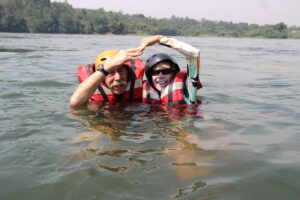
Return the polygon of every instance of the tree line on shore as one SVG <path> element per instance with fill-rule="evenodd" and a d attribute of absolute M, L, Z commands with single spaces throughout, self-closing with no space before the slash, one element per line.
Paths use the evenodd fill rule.
<path fill-rule="evenodd" d="M 63 2 L 50 2 L 50 0 L 0 0 L 0 32 L 17 32 L 40 33 L 56 33 L 79 34 L 124 34 L 147 35 L 160 34 L 174 36 L 205 36 L 228 37 L 250 37 L 273 38 L 300 38 L 300 27 L 289 27 L 282 22 L 274 25 L 264 25 L 260 26 L 256 24 L 226 22 L 222 21 L 214 21 L 206 19 L 197 20 L 186 17 L 175 17 L 158 19 L 145 16 L 141 14 L 130 15 L 119 12 L 106 11 L 102 8 L 98 9 L 74 9 L 67 1 Z"/>

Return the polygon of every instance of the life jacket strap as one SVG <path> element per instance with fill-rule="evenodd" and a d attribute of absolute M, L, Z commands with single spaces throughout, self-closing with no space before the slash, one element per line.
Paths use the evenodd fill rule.
<path fill-rule="evenodd" d="M 185 98 L 188 99 L 189 99 L 189 94 L 186 84 L 183 84 L 183 93 Z"/>
<path fill-rule="evenodd" d="M 135 63 L 132 59 L 131 61 L 130 76 L 130 81 L 131 81 L 130 85 L 129 98 L 130 101 L 134 100 L 134 90 L 135 88 L 136 74 L 134 73 L 135 69 Z"/>
<path fill-rule="evenodd" d="M 103 88 L 102 88 L 99 84 L 98 89 L 104 100 L 104 101 L 108 101 L 109 100 Z"/>
<path fill-rule="evenodd" d="M 169 83 L 168 90 L 168 102 L 173 102 L 173 92 L 174 80 L 174 78 L 170 84 Z"/>
<path fill-rule="evenodd" d="M 151 83 L 147 82 L 146 87 L 146 91 L 147 97 L 146 95 L 147 103 L 151 103 L 151 99 L 150 90 L 150 84 Z"/>

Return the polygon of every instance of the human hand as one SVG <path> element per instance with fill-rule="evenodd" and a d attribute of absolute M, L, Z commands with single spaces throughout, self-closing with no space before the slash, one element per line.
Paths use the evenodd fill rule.
<path fill-rule="evenodd" d="M 114 71 L 112 70 L 116 67 L 124 64 L 128 61 L 132 59 L 137 59 L 138 57 L 139 56 L 143 54 L 143 51 L 140 50 L 140 48 L 134 48 L 132 49 L 120 50 L 115 56 L 105 63 L 105 69 L 108 71 Z"/>
<path fill-rule="evenodd" d="M 141 51 L 145 51 L 144 50 L 147 46 L 151 46 L 155 44 L 159 43 L 159 42 L 162 37 L 161 35 L 154 35 L 156 36 L 152 36 L 145 38 L 144 38 L 141 40 L 141 44 L 139 48 Z"/>

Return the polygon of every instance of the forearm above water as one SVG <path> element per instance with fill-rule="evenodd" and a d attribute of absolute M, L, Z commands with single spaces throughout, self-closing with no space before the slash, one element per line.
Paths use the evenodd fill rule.
<path fill-rule="evenodd" d="M 105 76 L 100 72 L 95 72 L 87 79 L 78 86 L 74 92 L 70 99 L 70 106 L 73 107 L 78 107 L 83 105 L 87 103 L 89 99 L 95 91 L 100 83 L 101 82 L 104 80 Z"/>

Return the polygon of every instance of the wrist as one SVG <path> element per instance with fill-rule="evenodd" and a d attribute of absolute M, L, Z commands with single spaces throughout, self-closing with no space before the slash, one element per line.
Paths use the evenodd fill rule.
<path fill-rule="evenodd" d="M 101 64 L 97 69 L 97 71 L 101 72 L 105 77 L 110 73 L 105 69 L 105 65 Z"/>
<path fill-rule="evenodd" d="M 156 35 L 152 37 L 152 43 L 155 44 L 159 44 L 161 39 L 161 38 L 165 37 L 161 35 Z"/>

